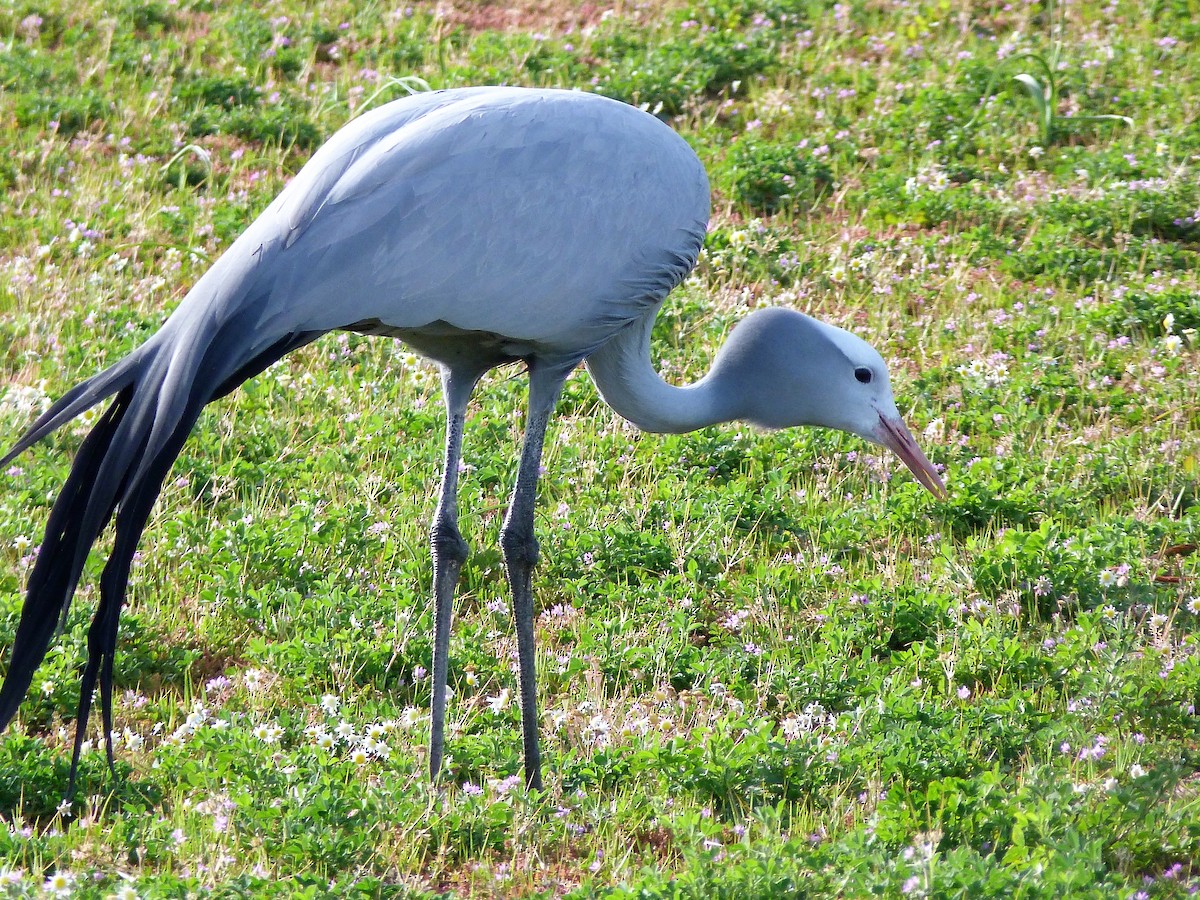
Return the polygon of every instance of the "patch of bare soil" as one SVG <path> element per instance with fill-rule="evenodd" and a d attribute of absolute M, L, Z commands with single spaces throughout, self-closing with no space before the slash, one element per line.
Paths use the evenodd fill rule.
<path fill-rule="evenodd" d="M 606 10 L 613 8 L 613 4 L 573 3 L 566 0 L 523 0 L 519 2 L 451 0 L 436 4 L 439 17 L 454 25 L 461 25 L 472 31 L 499 30 L 527 30 L 563 33 L 595 25 Z"/>

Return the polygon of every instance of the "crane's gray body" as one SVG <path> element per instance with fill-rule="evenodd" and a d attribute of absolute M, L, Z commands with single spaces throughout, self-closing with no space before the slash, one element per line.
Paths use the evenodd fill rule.
<path fill-rule="evenodd" d="M 594 95 L 570 91 L 486 88 L 417 95 L 370 111 L 338 132 L 195 286 L 167 326 L 194 330 L 196 319 L 212 315 L 213 296 L 254 294 L 262 319 L 252 327 L 270 330 L 276 321 L 318 333 L 340 328 L 392 334 L 437 355 L 441 336 L 462 332 L 491 335 L 506 356 L 577 363 L 629 322 L 655 312 L 665 296 L 696 263 L 709 215 L 709 190 L 703 167 L 686 142 L 664 124 L 635 108 Z M 347 321 L 347 298 L 353 298 L 355 321 Z"/>

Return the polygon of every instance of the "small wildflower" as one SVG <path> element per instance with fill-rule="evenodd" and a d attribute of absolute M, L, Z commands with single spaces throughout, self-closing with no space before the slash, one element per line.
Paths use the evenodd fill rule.
<path fill-rule="evenodd" d="M 514 774 L 503 779 L 488 782 L 497 796 L 502 797 L 506 797 L 519 787 L 522 782 L 522 776 Z"/>
<path fill-rule="evenodd" d="M 957 693 L 959 699 L 966 700 L 971 696 L 971 689 L 967 686 L 963 685 L 958 688 Z"/>
<path fill-rule="evenodd" d="M 67 872 L 59 871 L 50 876 L 43 885 L 43 890 L 47 893 L 59 897 L 65 897 L 69 895 L 74 884 L 75 878 L 71 873 Z"/>
<path fill-rule="evenodd" d="M 18 886 L 25 879 L 22 870 L 5 868 L 0 870 L 0 887 Z"/>
<path fill-rule="evenodd" d="M 321 697 L 320 704 L 323 710 L 329 715 L 335 715 L 339 709 L 340 701 L 336 695 L 330 694 L 325 694 Z"/>
<path fill-rule="evenodd" d="M 252 735 L 256 738 L 268 744 L 276 742 L 282 734 L 282 728 L 274 723 L 261 723 L 252 730 Z"/>
<path fill-rule="evenodd" d="M 507 709 L 511 701 L 511 692 L 508 688 L 504 688 L 498 695 L 488 698 L 487 701 L 489 707 L 493 713 L 500 713 Z"/>
<path fill-rule="evenodd" d="M 1143 777 L 1146 773 L 1146 769 L 1139 764 L 1133 764 L 1128 771 L 1131 778 L 1135 779 Z"/>

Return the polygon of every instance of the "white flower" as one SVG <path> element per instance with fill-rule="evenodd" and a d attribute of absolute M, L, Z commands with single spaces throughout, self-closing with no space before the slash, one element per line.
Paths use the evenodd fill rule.
<path fill-rule="evenodd" d="M 1139 764 L 1133 764 L 1129 770 L 1130 777 L 1135 779 L 1143 777 L 1146 773 L 1146 769 Z"/>
<path fill-rule="evenodd" d="M 329 715 L 333 715 L 337 713 L 340 705 L 340 700 L 336 695 L 330 694 L 325 694 L 321 697 L 320 704 L 323 710 Z"/>
<path fill-rule="evenodd" d="M 381 759 L 386 759 L 390 754 L 390 749 L 385 741 L 368 738 L 364 740 L 362 749 L 374 756 Z"/>
<path fill-rule="evenodd" d="M 260 689 L 263 685 L 263 672 L 258 669 L 249 669 L 244 673 L 243 678 L 246 689 L 253 693 Z"/>
<path fill-rule="evenodd" d="M 58 871 L 47 879 L 43 886 L 43 890 L 48 893 L 58 897 L 65 897 L 69 895 L 75 880 L 75 876 L 68 872 Z"/>
<path fill-rule="evenodd" d="M 1117 575 L 1110 570 L 1106 569 L 1100 573 L 1099 580 L 1100 585 L 1105 588 L 1109 588 L 1115 586 L 1117 583 Z"/>
<path fill-rule="evenodd" d="M 489 707 L 493 713 L 499 713 L 504 711 L 509 705 L 511 701 L 511 692 L 508 688 L 504 688 L 498 695 L 488 698 L 487 701 Z"/>
<path fill-rule="evenodd" d="M 274 723 L 261 723 L 252 730 L 252 735 L 256 738 L 268 744 L 276 742 L 282 734 L 282 728 Z"/>
<path fill-rule="evenodd" d="M 1183 340 L 1179 335 L 1173 334 L 1168 334 L 1163 340 L 1163 346 L 1166 351 L 1173 355 L 1178 353 L 1182 346 Z"/>

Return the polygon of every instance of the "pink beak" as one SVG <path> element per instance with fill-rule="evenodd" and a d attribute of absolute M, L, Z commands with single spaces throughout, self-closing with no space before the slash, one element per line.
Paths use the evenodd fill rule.
<path fill-rule="evenodd" d="M 942 479 L 933 465 L 922 452 L 908 428 L 899 418 L 888 418 L 880 414 L 880 426 L 878 437 L 881 443 L 893 451 L 910 470 L 918 481 L 938 499 L 947 499 L 948 493 Z"/>

